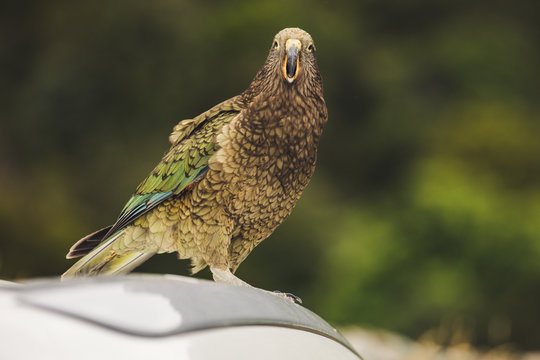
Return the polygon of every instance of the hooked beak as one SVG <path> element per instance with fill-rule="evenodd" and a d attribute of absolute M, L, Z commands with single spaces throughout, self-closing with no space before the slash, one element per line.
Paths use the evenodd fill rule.
<path fill-rule="evenodd" d="M 285 45 L 286 51 L 286 55 L 282 66 L 282 70 L 284 78 L 290 83 L 294 82 L 298 75 L 300 67 L 299 60 L 299 53 L 301 49 L 301 42 L 296 39 L 288 39 Z"/>

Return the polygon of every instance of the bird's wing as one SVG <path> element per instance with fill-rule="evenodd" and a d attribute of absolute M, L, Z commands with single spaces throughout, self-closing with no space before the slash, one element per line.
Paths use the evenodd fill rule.
<path fill-rule="evenodd" d="M 222 127 L 238 114 L 243 108 L 243 103 L 239 97 L 235 97 L 217 105 L 211 109 L 195 118 L 181 121 L 174 129 L 170 137 L 172 145 L 168 152 L 150 174 L 138 187 L 135 193 L 125 205 L 117 221 L 106 234 L 105 238 L 126 226 L 170 197 L 181 193 L 185 188 L 201 179 L 208 169 L 208 160 L 217 149 L 216 136 Z"/>

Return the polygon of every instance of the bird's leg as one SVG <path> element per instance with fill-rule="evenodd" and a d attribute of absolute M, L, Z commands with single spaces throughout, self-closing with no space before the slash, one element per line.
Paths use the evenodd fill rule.
<path fill-rule="evenodd" d="M 221 269 L 216 267 L 210 266 L 214 281 L 228 284 L 236 286 L 241 286 L 246 287 L 255 288 L 247 283 L 235 276 L 230 270 L 226 269 Z M 257 289 L 268 293 L 282 298 L 292 302 L 301 304 L 302 300 L 298 297 L 292 294 L 279 291 L 269 291 L 262 289 L 256 288 Z"/>
<path fill-rule="evenodd" d="M 240 279 L 230 272 L 230 270 L 225 270 L 210 266 L 210 269 L 213 275 L 213 278 L 215 282 L 219 282 L 237 286 L 249 287 L 253 287 L 252 286 Z"/>

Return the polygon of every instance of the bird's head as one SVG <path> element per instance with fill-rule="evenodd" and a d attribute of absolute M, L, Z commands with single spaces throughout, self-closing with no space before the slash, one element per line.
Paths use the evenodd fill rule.
<path fill-rule="evenodd" d="M 300 77 L 305 75 L 309 76 L 312 71 L 317 70 L 311 68 L 316 67 L 315 54 L 315 46 L 311 37 L 308 33 L 301 29 L 297 28 L 286 28 L 279 32 L 274 38 L 270 51 L 269 58 L 271 58 L 280 65 L 279 70 L 283 80 L 290 84 L 294 82 Z"/>
<path fill-rule="evenodd" d="M 298 28 L 286 28 L 277 33 L 272 42 L 267 59 L 261 70 L 257 75 L 252 86 L 269 90 L 274 89 L 279 86 L 288 87 L 295 87 L 301 85 L 310 87 L 314 86 L 318 88 L 322 86 L 322 82 L 315 57 L 315 46 L 310 34 L 303 30 Z"/>
<path fill-rule="evenodd" d="M 302 73 L 310 72 L 313 65 L 316 65 L 314 51 L 315 53 L 315 46 L 311 37 L 308 33 L 298 28 L 286 28 L 278 33 L 273 40 L 269 56 L 273 58 L 277 58 L 280 64 L 280 71 L 283 79 L 290 84 L 297 80 Z"/>

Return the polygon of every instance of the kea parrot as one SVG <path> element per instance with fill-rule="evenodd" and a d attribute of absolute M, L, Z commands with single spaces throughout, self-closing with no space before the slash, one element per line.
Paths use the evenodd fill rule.
<path fill-rule="evenodd" d="M 298 28 L 285 28 L 274 37 L 267 59 L 247 89 L 239 95 L 220 103 L 196 117 L 179 122 L 169 137 L 171 147 L 147 178 L 143 180 L 124 207 L 115 223 L 86 236 L 73 245 L 66 258 L 83 257 L 64 273 L 63 277 L 123 274 L 129 272 L 156 254 L 177 252 L 180 259 L 191 259 L 193 275 L 208 265 L 215 281 L 242 286 L 251 286 L 233 275 L 239 265 L 260 242 L 268 237 L 289 215 L 314 172 L 318 142 L 328 115 L 322 89 L 322 80 L 315 57 L 315 46 L 310 34 Z"/>

